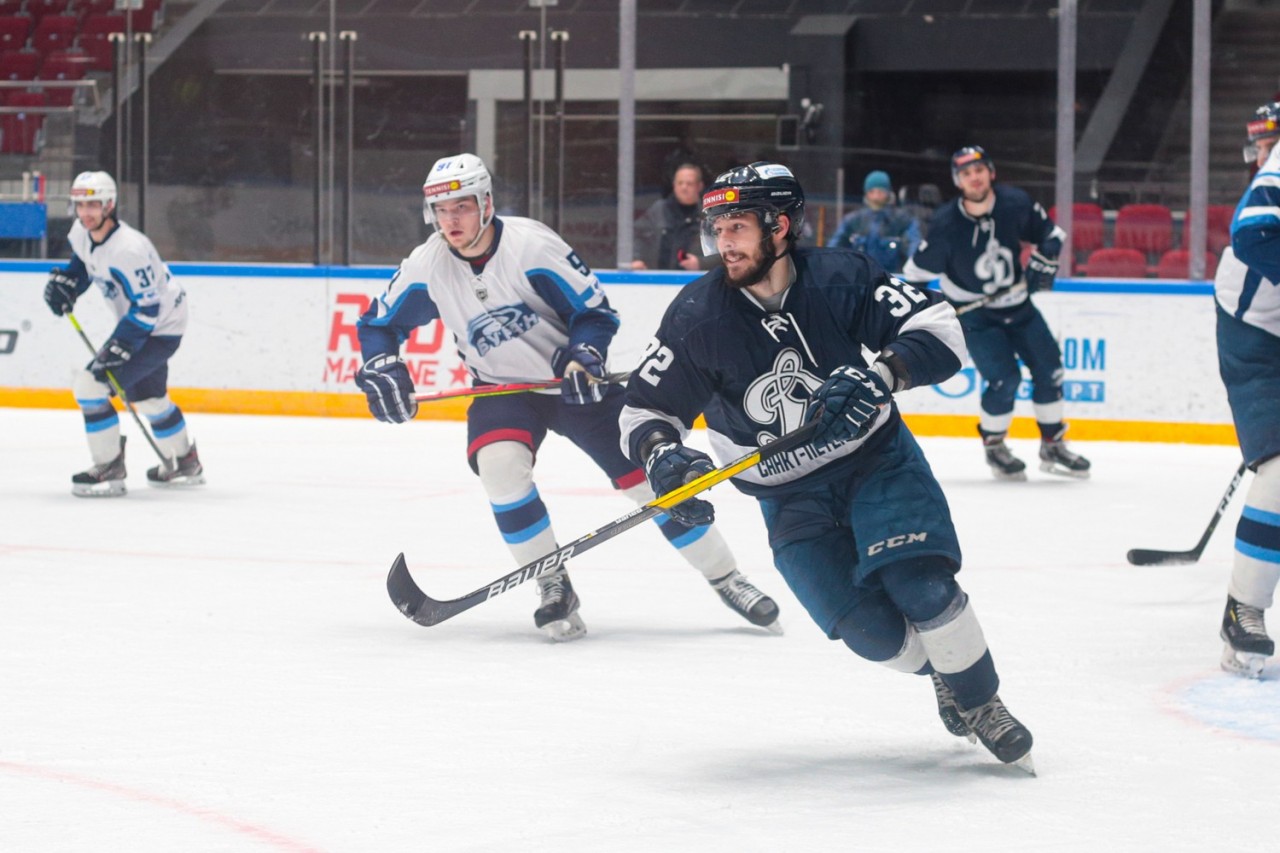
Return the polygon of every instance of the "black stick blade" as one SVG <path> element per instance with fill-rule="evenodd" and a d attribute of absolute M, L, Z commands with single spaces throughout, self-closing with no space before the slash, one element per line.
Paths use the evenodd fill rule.
<path fill-rule="evenodd" d="M 1196 552 L 1175 552 L 1147 549 L 1131 549 L 1127 554 L 1128 563 L 1139 566 L 1154 565 L 1177 565 L 1197 562 L 1200 555 Z"/>
<path fill-rule="evenodd" d="M 387 591 L 393 603 L 406 617 L 416 622 L 419 614 L 428 598 L 411 577 L 403 553 L 396 557 L 387 577 Z"/>

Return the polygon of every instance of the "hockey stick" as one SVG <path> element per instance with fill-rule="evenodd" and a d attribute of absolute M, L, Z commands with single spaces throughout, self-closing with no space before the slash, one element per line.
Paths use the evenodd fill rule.
<path fill-rule="evenodd" d="M 161 461 L 166 470 L 176 470 L 176 462 L 168 458 L 161 450 L 149 431 L 144 425 L 138 413 L 126 396 L 122 388 L 114 376 L 110 371 L 104 371 L 110 385 L 131 414 L 146 439 Z M 83 342 L 96 359 L 98 350 L 93 345 L 72 312 L 68 311 L 66 315 Z"/>
<path fill-rule="evenodd" d="M 549 379 L 530 382 L 499 384 L 471 387 L 427 394 L 415 395 L 414 399 L 419 402 L 428 402 L 445 399 L 491 397 L 541 390 L 558 389 L 561 385 L 561 379 Z M 617 383 L 625 382 L 629 377 L 630 373 L 610 374 L 606 382 Z"/>
<path fill-rule="evenodd" d="M 988 305 L 993 301 L 1006 295 L 1026 289 L 1027 286 L 1024 281 L 1005 289 L 1002 289 L 981 298 L 965 304 L 955 309 L 956 316 L 961 316 Z"/>
<path fill-rule="evenodd" d="M 655 499 L 650 502 L 548 554 L 535 560 L 460 598 L 441 601 L 427 596 L 412 579 L 402 552 L 395 560 L 387 577 L 387 589 L 392 601 L 405 616 L 419 625 L 434 626 L 530 580 L 555 570 L 576 554 L 580 554 L 660 514 L 664 511 L 770 458 L 795 449 L 809 442 L 817 432 L 820 422 L 814 421 L 776 440 Z"/>
<path fill-rule="evenodd" d="M 1211 520 L 1196 546 L 1188 551 L 1166 551 L 1150 549 L 1132 549 L 1127 554 L 1128 562 L 1134 565 L 1171 565 L 1193 563 L 1198 561 L 1215 529 L 1229 504 L 1247 469 L 1247 464 L 1242 461 L 1221 499 Z"/>

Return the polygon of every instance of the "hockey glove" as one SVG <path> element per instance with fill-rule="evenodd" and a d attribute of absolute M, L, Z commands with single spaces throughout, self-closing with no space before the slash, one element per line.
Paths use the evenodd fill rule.
<path fill-rule="evenodd" d="M 589 405 L 603 400 L 607 389 L 604 359 L 598 350 L 588 344 L 580 343 L 568 349 L 560 348 L 556 353 L 553 367 L 558 376 L 562 374 L 561 389 L 562 401 L 569 405 Z"/>
<path fill-rule="evenodd" d="M 1051 259 L 1033 251 L 1027 262 L 1024 274 L 1029 293 L 1052 290 L 1058 268 L 1058 263 L 1056 259 Z"/>
<path fill-rule="evenodd" d="M 51 272 L 44 291 L 44 298 L 53 313 L 59 317 L 70 312 L 73 308 L 78 296 L 76 280 L 67 274 L 66 270 L 62 268 L 53 268 Z"/>
<path fill-rule="evenodd" d="M 824 443 L 833 443 L 860 439 L 866 435 L 883 412 L 887 411 L 891 400 L 890 390 L 880 375 L 875 370 L 865 370 L 852 366 L 843 366 L 834 370 L 829 377 L 812 395 L 806 411 L 806 422 L 817 420 L 822 424 L 817 441 Z"/>
<path fill-rule="evenodd" d="M 665 442 L 653 447 L 644 465 L 649 484 L 657 496 L 662 496 L 716 469 L 713 462 L 706 454 L 677 442 Z M 691 527 L 711 524 L 714 519 L 714 508 L 708 501 L 693 497 L 666 509 L 667 514 L 677 521 Z"/>
<path fill-rule="evenodd" d="M 112 338 L 100 349 L 88 368 L 98 382 L 108 382 L 107 373 L 117 371 L 128 363 L 133 354 L 133 349 L 126 343 L 116 338 Z"/>
<path fill-rule="evenodd" d="M 415 389 L 413 381 L 404 362 L 396 354 L 382 354 L 369 359 L 355 376 L 355 382 L 366 395 L 371 413 L 379 420 L 390 423 L 405 423 L 417 414 L 418 404 L 414 396 Z"/>

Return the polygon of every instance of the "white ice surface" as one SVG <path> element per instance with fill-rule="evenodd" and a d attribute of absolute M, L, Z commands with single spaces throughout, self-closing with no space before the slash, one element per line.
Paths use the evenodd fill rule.
<path fill-rule="evenodd" d="M 205 489 L 174 494 L 145 487 L 152 454 L 129 420 L 129 496 L 91 501 L 70 496 L 68 475 L 88 465 L 80 420 L 74 411 L 0 410 L 0 851 L 893 851 L 1272 851 L 1280 849 L 1280 661 L 1255 682 L 1226 676 L 1216 665 L 1238 496 L 1201 562 L 1187 567 L 1134 568 L 1123 558 L 1129 547 L 1190 548 L 1202 531 L 1238 460 L 1233 447 L 1078 443 L 1096 465 L 1091 482 L 1061 481 L 1035 471 L 1024 485 L 990 479 L 976 438 L 922 440 L 951 503 L 967 559 L 960 577 L 981 618 L 1002 679 L 1001 696 L 1035 734 L 1036 779 L 945 733 L 927 681 L 878 668 L 821 636 L 772 568 L 755 503 L 725 485 L 710 493 L 745 573 L 779 600 L 787 635 L 772 637 L 740 622 L 647 524 L 574 559 L 573 576 L 590 634 L 576 643 L 553 645 L 532 627 L 532 584 L 430 629 L 411 624 L 388 603 L 384 572 L 401 549 L 420 584 L 438 598 L 462 596 L 511 568 L 478 483 L 466 467 L 461 424 L 189 415 L 210 480 Z M 538 481 L 563 543 L 625 513 L 630 507 L 567 442 L 552 436 L 539 456 Z M 1032 461 L 1036 445 L 1014 440 L 1013 449 Z"/>

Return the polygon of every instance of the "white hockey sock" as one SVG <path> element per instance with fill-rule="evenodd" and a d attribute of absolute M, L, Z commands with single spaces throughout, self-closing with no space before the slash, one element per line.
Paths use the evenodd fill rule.
<path fill-rule="evenodd" d="M 73 381 L 73 393 L 84 417 L 87 440 L 92 460 L 95 465 L 105 464 L 115 459 L 120 453 L 120 432 L 118 415 L 110 400 L 110 387 L 96 381 L 88 370 L 80 370 Z"/>
<path fill-rule="evenodd" d="M 134 405 L 141 415 L 146 417 L 157 444 L 165 455 L 171 458 L 175 458 L 185 455 L 190 449 L 191 443 L 182 412 L 166 396 L 136 401 Z"/>
<path fill-rule="evenodd" d="M 533 456 L 528 447 L 518 442 L 502 441 L 482 447 L 476 454 L 476 465 L 500 531 L 506 544 L 518 565 L 524 565 L 555 550 L 558 544 L 548 515 L 532 479 Z"/>
<path fill-rule="evenodd" d="M 1265 609 L 1272 606 L 1277 583 L 1280 579 L 1280 456 L 1261 464 L 1251 484 L 1236 534 L 1233 568 L 1228 591 L 1233 598 L 1247 605 Z"/>
<path fill-rule="evenodd" d="M 982 431 L 988 433 L 1007 433 L 1013 420 L 1013 412 L 996 415 L 981 411 L 979 426 Z"/>
<path fill-rule="evenodd" d="M 908 621 L 902 647 L 894 657 L 880 663 L 893 670 L 906 673 L 917 673 L 929 659 L 920 634 Z"/>
<path fill-rule="evenodd" d="M 987 645 L 980 625 L 965 593 L 959 590 L 951 604 L 938 616 L 926 622 L 916 624 L 921 642 L 935 670 L 943 675 L 961 673 L 973 666 L 987 653 Z"/>
<path fill-rule="evenodd" d="M 681 557 L 709 581 L 718 580 L 736 570 L 736 560 L 723 537 L 714 524 L 690 529 L 688 534 L 670 542 Z M 638 505 L 644 505 L 655 498 L 647 483 L 641 483 L 624 490 L 624 494 Z"/>

